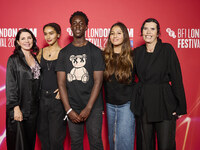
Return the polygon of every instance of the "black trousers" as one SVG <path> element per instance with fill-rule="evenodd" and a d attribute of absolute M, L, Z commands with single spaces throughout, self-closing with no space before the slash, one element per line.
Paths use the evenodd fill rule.
<path fill-rule="evenodd" d="M 159 122 L 147 122 L 146 115 L 145 113 L 143 116 L 136 119 L 136 123 L 137 141 L 137 150 L 156 150 L 156 140 L 157 138 L 158 150 L 176 150 L 175 136 L 176 128 L 176 121 L 177 117 L 175 116 L 172 117 L 172 120 L 166 120 Z"/>
<path fill-rule="evenodd" d="M 9 114 L 7 114 L 6 121 L 6 136 L 7 146 L 7 150 L 34 150 L 35 146 L 36 133 L 37 119 L 38 110 L 37 112 L 37 106 L 35 106 L 32 110 L 31 108 L 31 112 L 28 118 L 22 118 L 25 119 L 21 122 L 15 121 L 9 117 Z"/>
<path fill-rule="evenodd" d="M 55 99 L 56 94 L 52 91 L 48 91 L 42 90 L 41 95 L 40 103 L 39 107 L 39 111 L 38 122 L 37 131 L 41 144 L 42 150 L 63 150 L 63 143 L 66 136 L 66 121 L 63 120 L 63 119 L 65 115 L 65 111 L 61 100 L 59 100 Z"/>
<path fill-rule="evenodd" d="M 78 124 L 72 123 L 69 119 L 68 123 L 71 140 L 71 150 L 83 150 L 84 128 L 84 125 L 86 125 L 86 128 L 89 141 L 90 149 L 91 150 L 103 150 L 103 145 L 102 138 L 101 133 L 102 135 L 102 109 L 92 109 L 92 110 L 88 118 L 85 122 L 77 123 Z"/>

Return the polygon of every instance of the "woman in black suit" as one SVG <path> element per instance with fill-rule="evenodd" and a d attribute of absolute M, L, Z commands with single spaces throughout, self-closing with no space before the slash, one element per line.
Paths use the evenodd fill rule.
<path fill-rule="evenodd" d="M 15 40 L 15 49 L 13 54 L 9 58 L 7 63 L 6 82 L 6 99 L 7 97 L 6 106 L 6 130 L 7 150 L 34 150 L 35 145 L 36 131 L 36 124 L 38 109 L 39 84 L 40 72 L 40 67 L 34 54 L 36 52 L 39 50 L 36 44 L 36 38 L 30 30 L 26 29 L 22 29 L 18 31 Z"/>
<path fill-rule="evenodd" d="M 186 102 L 184 89 L 183 85 L 180 65 L 176 54 L 174 49 L 171 45 L 167 43 L 163 43 L 159 37 L 160 31 L 160 26 L 157 20 L 152 18 L 148 18 L 150 19 L 145 20 L 141 28 L 141 34 L 145 42 L 145 44 L 139 47 L 134 50 L 134 65 L 135 72 L 138 77 L 139 82 L 135 85 L 134 94 L 133 92 L 134 98 L 130 108 L 134 111 L 135 115 L 138 116 L 137 123 L 137 140 L 138 149 L 143 150 L 155 150 L 155 136 L 157 135 L 158 150 L 175 150 L 176 148 L 175 140 L 176 120 L 180 115 L 186 114 Z"/>

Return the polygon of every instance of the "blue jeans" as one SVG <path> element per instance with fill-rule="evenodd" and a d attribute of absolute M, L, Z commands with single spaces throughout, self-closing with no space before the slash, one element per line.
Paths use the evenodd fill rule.
<path fill-rule="evenodd" d="M 131 111 L 130 108 L 130 101 L 122 105 L 113 105 L 108 103 L 106 104 L 107 108 L 107 112 L 108 128 L 108 133 L 110 148 L 110 150 L 133 150 L 134 148 L 135 127 L 135 120 L 134 115 Z"/>

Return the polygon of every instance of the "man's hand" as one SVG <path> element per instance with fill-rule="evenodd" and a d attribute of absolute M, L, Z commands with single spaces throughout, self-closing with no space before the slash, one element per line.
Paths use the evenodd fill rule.
<path fill-rule="evenodd" d="M 90 114 L 91 110 L 91 108 L 89 108 L 86 106 L 81 112 L 79 115 L 79 116 L 81 120 L 82 121 L 86 121 Z"/>
<path fill-rule="evenodd" d="M 81 120 L 78 114 L 73 110 L 68 114 L 69 119 L 74 123 L 80 123 L 81 121 Z"/>

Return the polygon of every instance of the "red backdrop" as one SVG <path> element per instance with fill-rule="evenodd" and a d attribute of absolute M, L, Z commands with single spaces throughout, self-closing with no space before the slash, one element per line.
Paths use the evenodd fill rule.
<path fill-rule="evenodd" d="M 57 1 L 49 0 L 33 0 L 35 1 L 19 0 L 16 1 L 8 0 L 0 2 L 1 9 L 0 10 L 0 53 L 1 51 L 0 60 L 0 127 L 0 150 L 6 150 L 5 129 L 5 105 L 6 101 L 5 92 L 5 76 L 7 59 L 13 51 L 13 41 L 18 30 L 25 27 L 32 29 L 37 38 L 39 47 L 41 48 L 45 46 L 44 36 L 42 30 L 43 25 L 50 22 L 55 22 L 61 25 L 62 33 L 60 41 L 60 45 L 63 47 L 69 43 L 71 38 L 69 27 L 70 27 L 69 20 L 71 14 L 75 11 L 80 10 L 86 13 L 89 19 L 89 28 L 86 33 L 87 39 L 101 48 L 105 46 L 106 41 L 109 31 L 109 27 L 116 22 L 119 21 L 123 22 L 129 29 L 130 38 L 133 48 L 134 48 L 144 43 L 140 35 L 140 28 L 142 23 L 146 18 L 153 17 L 159 21 L 161 26 L 161 39 L 165 42 L 169 42 L 174 46 L 180 61 L 182 70 L 183 78 L 187 101 L 188 110 L 188 114 L 184 116 L 177 121 L 177 133 L 176 138 L 178 150 L 198 150 L 200 146 L 199 142 L 200 134 L 200 84 L 200 80 L 199 76 L 200 72 L 200 47 L 199 43 L 200 37 L 200 21 L 199 16 L 200 12 L 199 5 L 200 4 L 199 0 L 168 0 L 164 1 L 158 0 L 109 0 L 103 0 L 99 1 L 93 0 L 84 0 L 77 1 L 61 0 Z M 102 132 L 104 147 L 108 150 L 107 129 L 106 115 L 104 113 L 103 128 Z M 69 134 L 67 131 L 67 136 L 65 142 L 65 150 L 70 148 L 70 141 Z M 36 150 L 40 150 L 40 143 L 37 138 L 36 146 Z M 88 141 L 85 137 L 84 147 L 88 150 Z"/>

